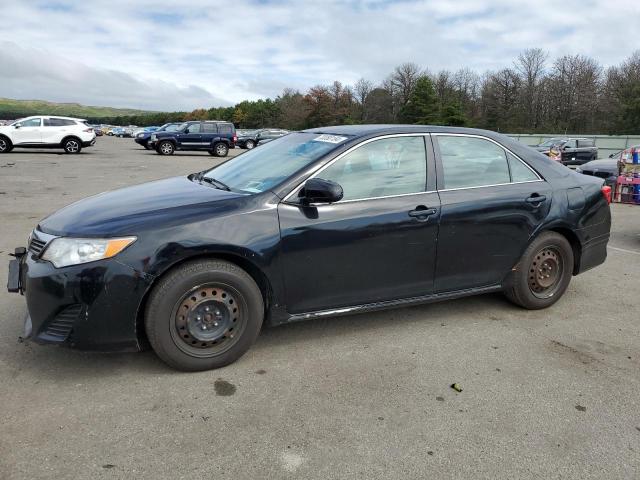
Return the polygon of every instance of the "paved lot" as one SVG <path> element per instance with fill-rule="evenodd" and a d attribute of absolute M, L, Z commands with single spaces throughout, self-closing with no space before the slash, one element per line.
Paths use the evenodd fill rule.
<path fill-rule="evenodd" d="M 472 478 L 639 478 L 640 460 L 640 207 L 613 205 L 614 223 L 608 263 L 573 280 L 565 297 L 548 311 L 530 312 L 511 306 L 498 294 L 373 314 L 320 320 L 264 330 L 253 349 L 234 365 L 215 371 L 192 374 L 177 373 L 164 366 L 150 351 L 138 354 L 91 354 L 18 342 L 26 305 L 20 296 L 0 291 L 0 479 L 73 478 Z M 30 151 L 0 156 L 0 275 L 5 277 L 9 250 L 24 243 L 29 231 L 47 213 L 90 194 L 139 182 L 201 170 L 217 160 L 205 153 L 161 157 L 138 148 L 131 139 L 99 138 L 96 146 L 76 156 Z M 458 394 L 448 386 L 458 381 L 465 390 Z"/>

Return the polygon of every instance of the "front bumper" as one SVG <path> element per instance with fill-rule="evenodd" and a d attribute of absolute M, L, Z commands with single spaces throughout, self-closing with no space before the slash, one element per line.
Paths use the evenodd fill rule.
<path fill-rule="evenodd" d="M 37 343 L 63 345 L 84 350 L 105 351 L 135 351 L 141 349 L 140 340 L 142 336 L 137 330 L 138 311 L 152 278 L 112 259 L 56 269 L 51 263 L 42 260 L 34 253 L 28 252 L 23 256 L 11 262 L 8 286 L 10 291 L 21 291 L 26 298 L 28 313 L 25 323 L 25 335 Z"/>
<path fill-rule="evenodd" d="M 149 137 L 135 137 L 134 139 L 136 143 L 137 143 L 142 146 L 146 146 L 149 142 Z"/>

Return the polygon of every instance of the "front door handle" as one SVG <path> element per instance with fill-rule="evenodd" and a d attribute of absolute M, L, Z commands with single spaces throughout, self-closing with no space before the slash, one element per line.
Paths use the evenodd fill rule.
<path fill-rule="evenodd" d="M 408 212 L 408 216 L 417 218 L 420 220 L 427 220 L 429 216 L 434 214 L 438 211 L 434 208 L 429 208 L 423 205 L 419 205 L 413 210 Z"/>
<path fill-rule="evenodd" d="M 544 195 L 539 195 L 535 194 L 525 199 L 526 202 L 534 205 L 536 204 L 540 204 L 545 201 L 546 201 L 546 196 Z"/>

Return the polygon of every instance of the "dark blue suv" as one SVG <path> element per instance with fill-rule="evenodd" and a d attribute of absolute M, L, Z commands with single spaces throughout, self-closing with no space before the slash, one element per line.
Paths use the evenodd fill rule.
<path fill-rule="evenodd" d="M 230 122 L 222 121 L 190 121 L 183 124 L 178 130 L 172 132 L 168 131 L 158 132 L 153 132 L 148 144 L 153 148 L 161 155 L 172 155 L 176 150 L 199 151 L 207 151 L 212 155 L 222 157 L 226 157 L 230 148 L 235 148 L 237 137 L 234 125 Z"/>

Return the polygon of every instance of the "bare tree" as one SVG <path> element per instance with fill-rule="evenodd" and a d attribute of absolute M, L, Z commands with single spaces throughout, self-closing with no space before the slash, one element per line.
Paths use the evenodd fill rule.
<path fill-rule="evenodd" d="M 557 59 L 554 63 L 552 71 L 547 83 L 546 95 L 551 103 L 550 114 L 551 123 L 561 131 L 571 133 L 582 131 L 593 131 L 597 113 L 598 99 L 602 84 L 602 68 L 594 59 L 581 55 L 567 55 Z"/>
<path fill-rule="evenodd" d="M 373 84 L 371 81 L 361 78 L 354 84 L 354 97 L 356 101 L 359 105 L 360 113 L 360 119 L 362 122 L 366 118 L 367 106 L 367 98 L 373 89 Z"/>
<path fill-rule="evenodd" d="M 528 129 L 534 131 L 539 127 L 541 112 L 541 96 L 542 92 L 541 85 L 543 79 L 545 75 L 545 66 L 548 56 L 546 52 L 539 48 L 532 48 L 524 51 L 519 55 L 517 61 L 513 63 L 518 73 L 519 73 L 522 85 L 521 96 L 521 128 Z"/>

